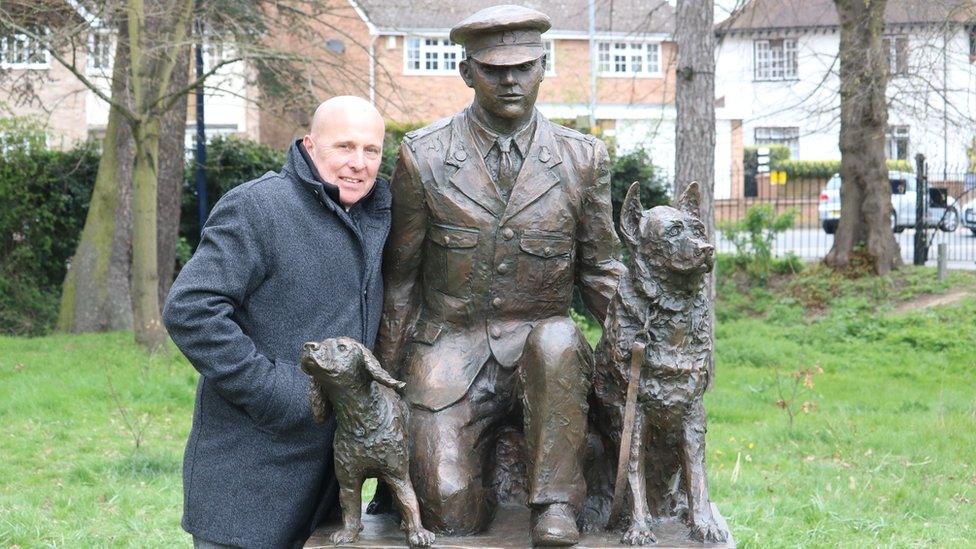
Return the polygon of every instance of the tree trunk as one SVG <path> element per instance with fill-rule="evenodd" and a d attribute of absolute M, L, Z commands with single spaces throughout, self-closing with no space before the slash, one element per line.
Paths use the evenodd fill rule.
<path fill-rule="evenodd" d="M 133 149 L 132 135 L 128 124 L 114 107 L 110 111 L 93 193 L 82 234 L 64 281 L 59 309 L 58 330 L 70 332 L 87 332 L 111 330 L 127 330 L 132 328 L 132 317 L 130 288 L 131 212 Z M 112 96 L 122 103 L 130 105 L 129 61 L 125 37 L 127 32 L 124 24 L 120 26 L 118 45 L 115 55 L 112 82 Z"/>
<path fill-rule="evenodd" d="M 841 153 L 841 215 L 832 247 L 825 259 L 826 264 L 838 270 L 848 268 L 857 249 L 864 251 L 876 274 L 883 275 L 902 264 L 900 249 L 890 227 L 891 193 L 885 160 L 884 139 L 887 122 L 886 88 L 887 82 L 887 59 L 882 47 L 883 22 L 886 0 L 835 0 L 840 26 L 840 51 L 841 125 L 839 142 Z"/>
<path fill-rule="evenodd" d="M 715 243 L 714 186 L 715 112 L 714 108 L 715 88 L 715 40 L 713 28 L 714 6 L 713 1 L 697 0 L 678 0 L 676 8 L 676 29 L 675 36 L 677 48 L 676 91 L 676 144 L 674 197 L 678 197 L 692 181 L 698 181 L 701 194 L 700 217 L 704 224 L 709 241 Z M 714 340 L 715 315 L 714 310 L 715 280 L 714 271 L 707 279 L 710 297 L 709 310 L 711 336 Z M 709 386 L 714 381 L 714 355 L 709 360 Z"/>
<path fill-rule="evenodd" d="M 163 117 L 159 145 L 159 164 L 157 202 L 158 229 L 157 238 L 157 246 L 159 277 L 159 302 L 163 303 L 173 282 L 176 258 L 176 249 L 180 219 L 181 196 L 185 165 L 185 138 L 187 114 L 187 98 L 185 94 Z M 176 91 L 186 86 L 189 78 L 189 69 L 190 49 L 187 45 L 178 56 L 170 91 Z"/>
<path fill-rule="evenodd" d="M 135 162 L 133 177 L 132 283 L 132 300 L 133 326 L 137 342 L 151 349 L 161 346 L 167 338 L 160 314 L 157 238 L 157 184 L 159 140 L 159 123 L 157 119 L 143 122 L 135 127 Z"/>
<path fill-rule="evenodd" d="M 701 218 L 706 227 L 710 241 L 714 242 L 714 156 L 715 142 L 714 79 L 715 63 L 714 59 L 713 2 L 700 0 L 678 0 L 676 18 L 677 67 L 676 72 L 676 146 L 674 196 L 680 196 L 690 182 L 699 181 L 701 191 Z"/>

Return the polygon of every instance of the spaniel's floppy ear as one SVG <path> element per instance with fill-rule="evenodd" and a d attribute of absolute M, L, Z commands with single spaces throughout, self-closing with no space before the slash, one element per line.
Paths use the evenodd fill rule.
<path fill-rule="evenodd" d="M 362 355 L 366 370 L 375 381 L 381 384 L 391 388 L 398 392 L 402 392 L 406 385 L 404 382 L 394 379 L 380 364 L 373 354 L 365 347 L 361 345 L 359 345 Z"/>
<path fill-rule="evenodd" d="M 630 186 L 622 205 L 620 215 L 620 228 L 624 238 L 625 243 L 631 251 L 636 247 L 639 240 L 640 227 L 640 223 L 643 216 L 643 208 L 640 199 L 640 182 L 635 182 Z"/>
<path fill-rule="evenodd" d="M 314 421 L 319 424 L 324 423 L 333 413 L 332 407 L 322 387 L 314 377 L 310 377 L 310 388 L 309 392 L 311 407 Z"/>

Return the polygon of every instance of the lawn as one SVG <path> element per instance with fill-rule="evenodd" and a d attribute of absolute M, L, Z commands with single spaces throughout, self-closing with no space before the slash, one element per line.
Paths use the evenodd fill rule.
<path fill-rule="evenodd" d="M 705 398 L 709 415 L 708 462 L 712 494 L 741 546 L 779 546 L 976 545 L 976 357 L 976 299 L 970 297 L 944 307 L 896 312 L 896 304 L 925 295 L 976 287 L 971 274 L 954 274 L 949 283 L 935 284 L 933 270 L 906 269 L 892 279 L 851 281 L 830 277 L 818 270 L 790 279 L 773 280 L 772 290 L 744 290 L 730 281 L 719 287 L 716 388 Z M 0 338 L 0 546 L 190 546 L 190 538 L 178 527 L 182 501 L 180 475 L 182 449 L 189 427 L 196 373 L 176 352 L 148 356 L 132 343 L 130 333 L 56 336 L 33 339 Z"/>

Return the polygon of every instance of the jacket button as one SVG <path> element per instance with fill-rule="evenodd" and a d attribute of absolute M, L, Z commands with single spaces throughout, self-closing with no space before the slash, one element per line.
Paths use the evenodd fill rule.
<path fill-rule="evenodd" d="M 445 244 L 450 244 L 451 240 L 451 237 L 446 235 L 443 238 L 444 245 Z"/>
<path fill-rule="evenodd" d="M 514 231 L 510 228 L 505 227 L 502 231 L 501 234 L 505 240 L 509 240 L 513 238 L 514 236 Z"/>
<path fill-rule="evenodd" d="M 543 252 L 545 256 L 549 256 L 552 254 L 552 250 L 551 247 L 545 247 L 543 251 Z"/>
<path fill-rule="evenodd" d="M 498 265 L 496 270 L 498 274 L 499 274 L 503 275 L 508 273 L 509 272 L 509 268 L 508 264 L 504 263 L 502 263 Z"/>
<path fill-rule="evenodd" d="M 490 333 L 491 337 L 497 339 L 501 337 L 501 332 L 500 328 L 496 326 L 492 326 L 490 329 Z"/>
<path fill-rule="evenodd" d="M 495 297 L 491 302 L 493 306 L 497 308 L 501 306 L 503 300 L 499 297 Z"/>

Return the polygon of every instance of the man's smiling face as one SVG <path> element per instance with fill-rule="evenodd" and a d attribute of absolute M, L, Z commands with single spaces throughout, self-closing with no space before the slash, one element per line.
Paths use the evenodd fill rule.
<path fill-rule="evenodd" d="M 347 209 L 368 194 L 373 187 L 380 166 L 384 132 L 384 124 L 382 118 L 370 112 L 355 108 L 343 108 L 329 109 L 321 124 L 313 124 L 312 133 L 305 136 L 303 142 L 322 180 L 338 186 L 341 205 Z"/>

